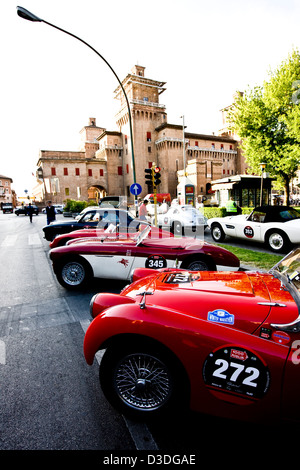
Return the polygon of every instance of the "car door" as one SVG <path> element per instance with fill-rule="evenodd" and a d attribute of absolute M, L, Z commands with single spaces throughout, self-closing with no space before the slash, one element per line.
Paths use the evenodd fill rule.
<path fill-rule="evenodd" d="M 98 225 L 99 221 L 99 215 L 97 211 L 96 210 L 93 210 L 86 212 L 78 221 L 76 224 L 79 230 L 81 228 L 86 228 L 95 227 Z"/>
<path fill-rule="evenodd" d="M 263 224 L 265 217 L 265 213 L 258 211 L 253 211 L 247 219 L 237 218 L 237 221 L 235 225 L 235 236 L 242 239 L 251 239 L 255 241 L 261 241 L 262 224 Z"/>
<path fill-rule="evenodd" d="M 104 240 L 97 250 L 90 254 L 86 253 L 82 255 L 89 263 L 93 269 L 94 277 L 101 278 L 125 280 L 129 279 L 134 260 L 135 250 L 135 243 L 133 243 L 129 240 L 121 240 L 112 242 L 109 240 Z"/>

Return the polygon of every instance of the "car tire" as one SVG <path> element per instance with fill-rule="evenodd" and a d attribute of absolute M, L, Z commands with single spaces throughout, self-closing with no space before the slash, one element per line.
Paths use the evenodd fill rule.
<path fill-rule="evenodd" d="M 62 286 L 68 289 L 73 290 L 84 287 L 92 277 L 92 271 L 90 265 L 86 261 L 79 257 L 77 258 L 70 258 L 60 263 L 58 267 L 55 268 L 56 275 L 59 282 Z"/>
<path fill-rule="evenodd" d="M 279 253 L 287 251 L 290 245 L 290 241 L 285 233 L 279 230 L 272 230 L 266 233 L 266 243 L 269 248 L 270 249 L 274 252 L 278 252 Z"/>
<path fill-rule="evenodd" d="M 159 347 L 139 344 L 128 346 L 116 344 L 108 348 L 101 360 L 99 372 L 100 384 L 103 392 L 108 401 L 120 412 L 134 419 L 146 419 L 160 416 L 173 410 L 175 406 L 178 411 L 184 408 L 184 403 L 188 401 L 185 393 L 187 389 L 183 386 L 185 382 L 176 361 L 171 358 L 167 353 L 161 351 Z"/>
<path fill-rule="evenodd" d="M 220 243 L 220 242 L 224 241 L 225 238 L 225 234 L 220 224 L 216 224 L 216 223 L 212 225 L 211 229 L 211 233 L 213 240 Z"/>
<path fill-rule="evenodd" d="M 214 270 L 209 262 L 208 264 L 205 260 L 201 259 L 195 259 L 191 261 L 190 261 L 186 268 L 185 269 L 192 271 L 204 271 L 215 270 L 215 267 Z"/>

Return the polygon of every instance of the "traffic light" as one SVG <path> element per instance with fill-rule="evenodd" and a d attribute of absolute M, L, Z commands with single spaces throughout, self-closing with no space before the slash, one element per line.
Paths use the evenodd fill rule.
<path fill-rule="evenodd" d="M 145 182 L 147 186 L 148 184 L 149 189 L 153 186 L 154 182 L 154 177 L 153 172 L 154 174 L 153 168 L 147 168 L 149 169 L 145 169 Z"/>
<path fill-rule="evenodd" d="M 160 180 L 161 176 L 160 171 L 161 169 L 159 167 L 155 167 L 154 172 L 154 185 L 157 187 L 161 182 L 161 178 Z"/>

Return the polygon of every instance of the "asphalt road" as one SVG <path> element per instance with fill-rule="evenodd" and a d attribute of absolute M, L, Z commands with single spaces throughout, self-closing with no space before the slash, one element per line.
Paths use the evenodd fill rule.
<path fill-rule="evenodd" d="M 190 413 L 184 416 L 175 413 L 168 421 L 152 423 L 132 422 L 115 411 L 105 399 L 99 385 L 97 360 L 91 368 L 85 362 L 82 348 L 85 329 L 90 322 L 89 303 L 94 293 L 101 291 L 119 292 L 123 285 L 98 280 L 88 290 L 70 293 L 59 285 L 53 273 L 48 254 L 50 245 L 43 238 L 41 227 L 46 223 L 45 215 L 34 216 L 32 225 L 27 217 L 0 213 L 0 265 L 2 270 L 0 296 L 0 451 L 78 451 L 88 451 L 88 458 L 97 455 L 99 465 L 106 456 L 132 455 L 136 452 L 157 453 L 165 455 L 175 453 L 196 455 L 198 460 L 204 456 L 209 457 L 216 447 L 220 450 L 232 449 L 237 445 L 252 442 L 271 433 L 276 443 L 281 434 L 264 427 L 259 427 Z"/>

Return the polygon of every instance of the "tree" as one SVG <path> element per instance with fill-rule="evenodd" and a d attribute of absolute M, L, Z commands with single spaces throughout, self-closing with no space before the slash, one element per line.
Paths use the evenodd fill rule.
<path fill-rule="evenodd" d="M 229 115 L 232 130 L 241 138 L 241 146 L 246 159 L 252 171 L 259 173 L 260 169 L 259 163 L 263 162 L 267 164 L 266 171 L 284 186 L 286 202 L 289 205 L 289 184 L 299 166 L 300 158 L 300 56 L 298 51 L 294 50 L 277 70 L 269 72 L 269 80 L 264 82 L 262 86 L 258 86 L 243 93 L 239 93 L 236 101 Z"/>

